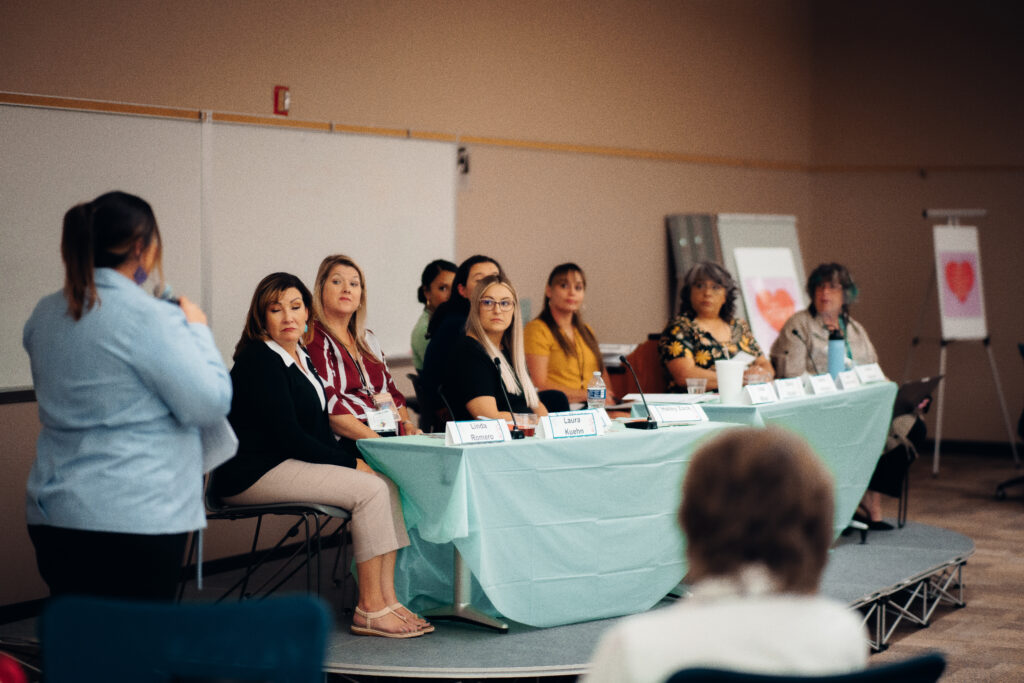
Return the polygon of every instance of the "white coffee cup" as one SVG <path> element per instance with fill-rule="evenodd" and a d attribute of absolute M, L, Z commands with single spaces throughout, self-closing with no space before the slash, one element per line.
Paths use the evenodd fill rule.
<path fill-rule="evenodd" d="M 737 404 L 741 403 L 743 376 L 747 363 L 741 360 L 716 360 L 715 365 L 720 401 L 724 404 Z"/>

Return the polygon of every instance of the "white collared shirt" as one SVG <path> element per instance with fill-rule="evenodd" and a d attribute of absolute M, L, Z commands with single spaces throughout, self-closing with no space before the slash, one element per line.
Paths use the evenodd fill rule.
<path fill-rule="evenodd" d="M 320 400 L 322 408 L 326 408 L 326 399 L 323 388 L 318 378 L 312 368 L 311 361 L 307 353 L 303 347 L 299 346 L 300 358 L 304 358 L 304 362 L 296 364 L 294 358 L 285 349 L 272 339 L 267 339 L 265 342 L 269 348 L 273 350 L 280 356 L 287 366 L 295 364 L 314 387 Z"/>

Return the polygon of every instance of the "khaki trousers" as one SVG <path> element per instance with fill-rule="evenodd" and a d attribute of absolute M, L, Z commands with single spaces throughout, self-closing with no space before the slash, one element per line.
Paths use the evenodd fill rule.
<path fill-rule="evenodd" d="M 378 473 L 372 474 L 337 465 L 309 463 L 292 459 L 288 459 L 273 468 L 246 490 L 236 495 L 224 498 L 224 502 L 230 505 L 309 501 L 336 506 L 350 511 L 352 518 L 350 523 L 355 561 L 359 563 L 409 545 L 409 539 L 406 530 L 397 487 L 390 479 Z"/>

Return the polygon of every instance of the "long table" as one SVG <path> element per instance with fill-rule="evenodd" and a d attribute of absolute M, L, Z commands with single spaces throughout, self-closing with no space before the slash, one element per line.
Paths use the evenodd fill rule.
<path fill-rule="evenodd" d="M 702 407 L 710 420 L 758 427 L 777 426 L 791 430 L 803 436 L 821 457 L 834 476 L 835 488 L 835 509 L 834 530 L 836 537 L 848 525 L 864 493 L 884 446 L 892 416 L 893 404 L 899 387 L 893 382 L 881 382 L 821 396 L 812 396 L 756 406 L 703 403 Z M 641 408 L 636 413 L 647 415 Z"/>
<path fill-rule="evenodd" d="M 623 430 L 600 437 L 553 441 L 532 438 L 501 444 L 447 448 L 442 441 L 425 436 L 362 440 L 357 442 L 368 463 L 398 483 L 413 546 L 400 552 L 396 576 L 399 598 L 420 609 L 452 600 L 453 543 L 481 588 L 470 595 L 474 606 L 532 626 L 551 626 L 640 612 L 656 604 L 685 574 L 683 538 L 676 521 L 685 467 L 700 440 L 730 425 L 712 423 L 697 426 L 644 432 Z"/>
<path fill-rule="evenodd" d="M 695 426 L 609 433 L 603 437 L 555 441 L 532 438 L 501 444 L 449 448 L 436 438 L 420 436 L 357 441 L 367 461 L 399 484 L 412 545 L 400 552 L 395 580 L 399 598 L 417 610 L 451 602 L 456 569 L 453 559 L 459 555 L 475 579 L 468 599 L 481 610 L 533 626 L 551 626 L 645 611 L 657 602 L 685 576 L 684 540 L 676 522 L 682 479 L 691 455 L 702 440 L 733 423 L 784 426 L 805 436 L 837 478 L 836 535 L 845 527 L 865 489 L 885 440 L 896 386 L 888 382 L 836 394 L 761 406 L 704 406 L 713 422 Z"/>

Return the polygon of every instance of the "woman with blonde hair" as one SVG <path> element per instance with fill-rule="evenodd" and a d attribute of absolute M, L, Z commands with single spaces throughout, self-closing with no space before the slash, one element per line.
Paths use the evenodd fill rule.
<path fill-rule="evenodd" d="M 409 419 L 405 399 L 395 385 L 385 360 L 381 346 L 371 331 L 366 329 L 367 295 L 363 271 L 352 258 L 340 254 L 326 257 L 319 266 L 313 293 L 314 322 L 311 326 L 312 337 L 309 346 L 311 358 L 325 385 L 328 411 L 332 428 L 336 435 L 352 439 L 380 437 L 367 423 L 368 413 L 388 408 L 395 413 L 399 434 L 416 434 L 421 432 Z"/>
<path fill-rule="evenodd" d="M 465 335 L 459 340 L 450 358 L 441 391 L 450 404 L 456 419 L 464 420 L 482 417 L 512 420 L 505 398 L 506 393 L 513 413 L 534 413 L 540 416 L 548 415 L 527 372 L 524 350 L 519 301 L 514 287 L 506 276 L 500 274 L 482 278 L 471 293 Z"/>

